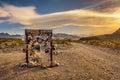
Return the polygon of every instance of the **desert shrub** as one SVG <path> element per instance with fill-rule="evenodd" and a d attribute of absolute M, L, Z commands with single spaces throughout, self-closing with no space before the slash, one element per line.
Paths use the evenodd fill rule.
<path fill-rule="evenodd" d="M 0 44 L 3 44 L 7 46 L 8 45 L 14 45 L 15 46 L 20 45 L 24 45 L 24 41 L 20 40 L 22 39 L 10 38 L 0 38 Z"/>
<path fill-rule="evenodd" d="M 120 46 L 120 39 L 113 39 L 111 40 L 77 40 L 73 42 L 77 42 L 82 43 L 93 45 L 103 46 L 108 47 L 115 48 Z"/>
<path fill-rule="evenodd" d="M 71 44 L 71 39 L 54 39 L 53 41 L 58 44 L 64 44 L 68 45 Z"/>
<path fill-rule="evenodd" d="M 24 45 L 25 45 L 24 41 L 20 40 L 22 39 L 10 38 L 0 38 L 0 48 L 3 53 L 8 53 L 14 51 L 21 51 Z"/>

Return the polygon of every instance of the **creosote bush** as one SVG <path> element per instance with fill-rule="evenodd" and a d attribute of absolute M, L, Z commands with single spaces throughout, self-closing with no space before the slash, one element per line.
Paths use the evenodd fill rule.
<path fill-rule="evenodd" d="M 0 38 L 0 44 L 2 44 L 6 46 L 10 45 L 15 46 L 20 46 L 25 44 L 24 41 L 20 40 L 22 39 L 12 38 Z"/>
<path fill-rule="evenodd" d="M 63 44 L 70 45 L 71 43 L 71 39 L 54 39 L 53 41 L 58 44 Z"/>

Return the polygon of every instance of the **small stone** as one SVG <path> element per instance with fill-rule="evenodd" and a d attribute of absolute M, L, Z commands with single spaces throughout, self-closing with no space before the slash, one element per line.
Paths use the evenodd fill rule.
<path fill-rule="evenodd" d="M 28 66 L 27 65 L 27 63 L 20 63 L 20 67 Z"/>
<path fill-rule="evenodd" d="M 34 64 L 30 63 L 29 63 L 26 65 L 30 68 L 34 67 Z"/>

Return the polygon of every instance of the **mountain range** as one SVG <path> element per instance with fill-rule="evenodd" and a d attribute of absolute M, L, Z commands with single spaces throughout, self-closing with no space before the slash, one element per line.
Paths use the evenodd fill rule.
<path fill-rule="evenodd" d="M 120 28 L 111 34 L 107 34 L 95 36 L 86 37 L 82 37 L 74 35 L 64 34 L 66 33 L 61 33 L 53 34 L 53 38 L 62 39 L 66 38 L 70 39 L 74 39 L 87 40 L 85 39 L 90 40 L 108 40 L 113 39 L 120 38 Z M 12 35 L 8 34 L 10 33 L 6 33 L 2 32 L 1 34 L 0 32 L 0 38 L 22 38 L 25 36 L 23 35 L 18 35 L 20 34 Z"/>
<path fill-rule="evenodd" d="M 0 38 L 21 38 L 23 36 L 18 34 L 14 35 L 10 35 L 9 33 L 5 33 L 3 32 L 1 33 L 0 34 Z"/>
<path fill-rule="evenodd" d="M 71 39 L 79 39 L 80 37 L 75 35 L 71 35 L 63 33 L 56 33 L 58 34 L 53 34 L 53 38 L 62 39 L 66 38 Z M 24 38 L 24 35 L 18 35 L 20 34 L 12 35 L 8 34 L 10 33 L 6 33 L 2 32 L 1 34 L 0 32 L 0 38 Z"/>

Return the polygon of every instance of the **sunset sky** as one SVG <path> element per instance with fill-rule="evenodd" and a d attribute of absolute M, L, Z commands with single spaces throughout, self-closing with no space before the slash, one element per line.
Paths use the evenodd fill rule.
<path fill-rule="evenodd" d="M 120 0 L 0 0 L 0 32 L 7 32 L 11 34 L 24 34 L 24 29 L 28 28 L 31 29 L 52 29 L 54 33 L 62 33 L 73 34 L 83 36 L 91 36 L 95 35 L 108 34 L 113 32 L 119 28 L 120 26 Z"/>

